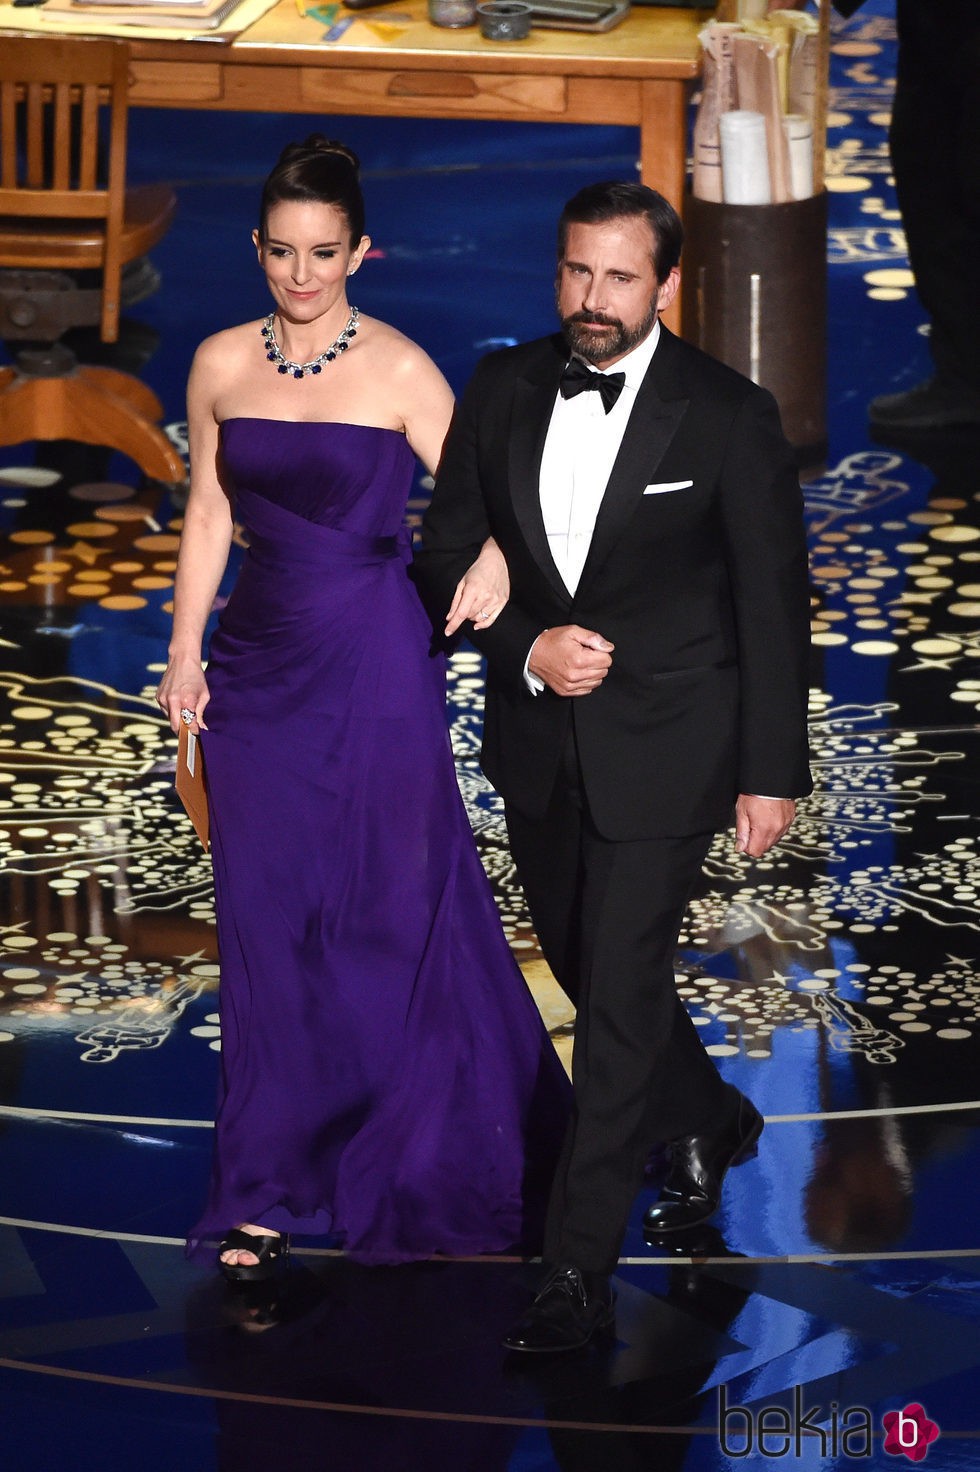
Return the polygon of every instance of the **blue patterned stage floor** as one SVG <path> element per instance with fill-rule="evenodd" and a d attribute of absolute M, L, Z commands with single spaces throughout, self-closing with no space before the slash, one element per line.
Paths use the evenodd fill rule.
<path fill-rule="evenodd" d="M 619 1274 L 616 1344 L 538 1367 L 505 1363 L 497 1340 L 524 1300 L 530 1269 L 508 1258 L 361 1269 L 319 1247 L 302 1252 L 275 1291 L 235 1296 L 180 1251 L 205 1187 L 218 1038 L 216 952 L 208 868 L 171 796 L 173 744 L 151 697 L 164 653 L 180 514 L 124 465 L 76 447 L 23 447 L 0 455 L 0 1179 L 0 1443 L 9 1472 L 265 1472 L 707 1472 L 770 1465 L 783 1443 L 776 1411 L 761 1449 L 758 1415 L 782 1406 L 793 1429 L 780 1459 L 807 1469 L 905 1465 L 884 1451 L 883 1415 L 920 1402 L 941 1432 L 926 1461 L 944 1472 L 980 1466 L 980 939 L 980 501 L 975 437 L 893 449 L 868 440 L 866 400 L 924 377 L 928 361 L 888 170 L 886 127 L 896 49 L 887 0 L 874 0 L 839 32 L 831 76 L 829 469 L 806 487 L 814 590 L 813 745 L 818 785 L 791 837 L 767 863 L 749 864 L 718 839 L 682 936 L 678 985 L 724 1074 L 750 1093 L 769 1120 L 757 1158 L 732 1173 L 718 1220 L 668 1254 L 643 1242 L 639 1198 Z M 424 343 L 459 390 L 487 347 L 550 330 L 554 222 L 562 200 L 587 179 L 633 174 L 636 140 L 631 130 L 337 120 L 325 124 L 362 154 L 374 255 L 358 303 Z M 134 113 L 133 174 L 177 181 L 180 216 L 155 256 L 164 286 L 137 309 L 123 341 L 127 359 L 162 397 L 179 442 L 184 380 L 195 343 L 215 329 L 266 311 L 249 237 L 260 179 L 283 142 L 306 129 L 302 118 Z M 514 948 L 563 1049 L 568 1019 L 546 977 L 513 880 L 498 807 L 477 773 L 480 663 L 464 653 L 453 666 L 454 737 L 462 786 Z"/>

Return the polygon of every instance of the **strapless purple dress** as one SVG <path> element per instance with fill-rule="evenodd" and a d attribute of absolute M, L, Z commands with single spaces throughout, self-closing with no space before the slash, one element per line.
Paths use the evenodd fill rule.
<path fill-rule="evenodd" d="M 211 695 L 203 744 L 210 799 L 220 964 L 221 1072 L 210 1199 L 188 1242 L 192 1253 L 242 1221 L 292 1233 L 329 1234 L 361 1261 L 389 1262 L 505 1249 L 526 1238 L 549 1182 L 570 1106 L 567 1080 L 503 934 L 457 786 L 446 720 L 443 663 L 429 654 L 430 628 L 407 572 L 410 554 L 404 515 L 416 461 L 402 434 L 378 427 L 243 418 L 222 424 L 221 455 L 250 548 L 211 644 L 207 674 Z"/>

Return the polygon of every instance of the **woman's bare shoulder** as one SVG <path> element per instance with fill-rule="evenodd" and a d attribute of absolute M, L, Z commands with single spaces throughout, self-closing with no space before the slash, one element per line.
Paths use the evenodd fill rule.
<path fill-rule="evenodd" d="M 203 340 L 199 345 L 194 356 L 195 365 L 203 365 L 209 367 L 230 361 L 239 362 L 244 356 L 254 357 L 262 324 L 260 319 L 221 330 Z"/>
<path fill-rule="evenodd" d="M 196 350 L 191 367 L 188 384 L 188 403 L 214 406 L 220 397 L 259 368 L 260 360 L 257 349 L 261 322 L 257 321 L 222 330 L 203 340 Z"/>
<path fill-rule="evenodd" d="M 378 319 L 361 317 L 361 321 L 365 330 L 365 344 L 379 360 L 384 362 L 391 373 L 406 374 L 434 367 L 431 359 L 421 346 L 391 325 Z"/>

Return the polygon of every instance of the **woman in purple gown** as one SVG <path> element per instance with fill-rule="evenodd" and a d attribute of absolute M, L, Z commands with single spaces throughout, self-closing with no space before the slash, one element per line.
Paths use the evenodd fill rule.
<path fill-rule="evenodd" d="M 275 304 L 270 317 L 217 333 L 198 348 L 187 387 L 192 480 L 177 571 L 170 659 L 157 696 L 175 731 L 181 718 L 201 733 L 209 791 L 221 977 L 222 1062 L 210 1195 L 188 1247 L 218 1238 L 220 1267 L 233 1280 L 268 1276 L 284 1260 L 288 1233 L 331 1234 L 361 1261 L 388 1262 L 501 1250 L 520 1242 L 553 1166 L 569 1103 L 568 1084 L 502 932 L 460 798 L 446 724 L 443 663 L 429 654 L 430 629 L 409 577 L 410 539 L 403 520 L 418 460 L 434 471 L 453 408 L 449 385 L 417 345 L 348 304 L 347 285 L 369 250 L 355 157 L 316 135 L 286 149 L 265 185 L 255 246 Z M 452 617 L 490 623 L 507 598 L 506 573 L 492 543 L 457 591 Z M 202 671 L 201 640 L 238 522 L 249 546 Z"/>

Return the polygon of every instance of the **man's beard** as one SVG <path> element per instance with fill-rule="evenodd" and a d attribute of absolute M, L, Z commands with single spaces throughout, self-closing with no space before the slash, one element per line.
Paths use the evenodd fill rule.
<path fill-rule="evenodd" d="M 571 350 L 586 361 L 597 364 L 623 356 L 646 338 L 652 329 L 659 313 L 655 301 L 645 318 L 633 327 L 627 327 L 621 320 L 598 313 L 578 312 L 561 319 L 561 327 Z M 595 324 L 606 328 L 604 332 L 584 331 L 581 324 Z"/>

